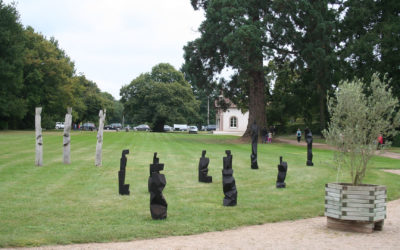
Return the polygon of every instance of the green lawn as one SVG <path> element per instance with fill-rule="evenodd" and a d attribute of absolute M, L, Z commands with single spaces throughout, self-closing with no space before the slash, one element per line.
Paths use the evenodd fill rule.
<path fill-rule="evenodd" d="M 250 170 L 251 144 L 238 143 L 237 137 L 204 134 L 192 135 L 175 133 L 109 132 L 104 134 L 103 157 L 103 167 L 94 167 L 96 132 L 72 132 L 72 165 L 62 164 L 62 132 L 44 132 L 44 167 L 34 167 L 35 149 L 34 131 L 28 132 L 0 132 L 0 247 L 13 246 L 29 246 L 91 242 L 125 241 L 135 239 L 161 237 L 171 235 L 183 235 L 222 230 L 247 225 L 322 216 L 324 209 L 324 183 L 337 181 L 332 151 L 314 149 L 314 167 L 306 167 L 306 148 L 281 144 L 259 144 L 258 155 L 259 170 Z M 153 221 L 150 216 L 147 183 L 149 168 L 154 152 L 158 152 L 160 162 L 164 163 L 167 182 L 164 194 L 168 203 L 168 219 L 161 221 Z M 400 176 L 379 171 L 383 168 L 400 168 L 398 160 L 374 157 L 365 182 L 388 185 L 388 200 L 400 198 Z M 234 175 L 238 192 L 238 205 L 234 207 L 222 207 L 222 158 L 226 149 L 232 150 Z M 131 149 L 128 157 L 126 183 L 130 184 L 131 196 L 118 195 L 118 173 L 122 149 Z M 199 183 L 197 173 L 198 162 L 203 149 L 207 149 L 207 155 L 210 159 L 209 173 L 213 178 L 213 184 Z M 281 154 L 288 163 L 287 189 L 275 189 L 277 166 Z"/>

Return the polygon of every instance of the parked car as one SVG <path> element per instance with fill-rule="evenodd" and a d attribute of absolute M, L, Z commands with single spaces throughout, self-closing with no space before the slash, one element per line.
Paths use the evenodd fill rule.
<path fill-rule="evenodd" d="M 150 127 L 149 126 L 145 124 L 142 124 L 133 128 L 135 129 L 133 130 L 138 131 L 150 131 Z"/>
<path fill-rule="evenodd" d="M 168 125 L 164 125 L 164 131 L 167 132 L 173 131 L 173 128 L 172 127 Z"/>
<path fill-rule="evenodd" d="M 112 129 L 111 125 L 105 125 L 104 128 L 106 130 L 111 130 Z"/>
<path fill-rule="evenodd" d="M 175 131 L 188 131 L 188 126 L 185 124 L 174 124 L 173 129 Z"/>
<path fill-rule="evenodd" d="M 81 128 L 82 130 L 86 130 L 86 131 L 90 130 L 91 131 L 96 130 L 96 125 L 95 127 L 94 123 L 84 123 Z"/>
<path fill-rule="evenodd" d="M 64 122 L 56 122 L 55 129 L 64 129 Z"/>
<path fill-rule="evenodd" d="M 189 126 L 189 133 L 192 134 L 197 134 L 198 133 L 198 129 L 197 126 Z"/>
<path fill-rule="evenodd" d="M 206 131 L 215 131 L 216 129 L 216 125 L 207 125 L 206 127 Z"/>
<path fill-rule="evenodd" d="M 122 129 L 122 124 L 120 123 L 113 123 L 110 125 L 112 129 L 117 130 L 117 129 L 120 130 Z"/>

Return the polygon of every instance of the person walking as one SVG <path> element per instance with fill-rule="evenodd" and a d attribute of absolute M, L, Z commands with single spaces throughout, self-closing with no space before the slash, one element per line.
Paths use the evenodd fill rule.
<path fill-rule="evenodd" d="M 264 126 L 262 130 L 261 129 L 262 143 L 267 143 L 268 133 L 268 131 L 266 127 Z"/>
<path fill-rule="evenodd" d="M 268 143 L 272 143 L 272 131 L 269 131 L 268 136 Z"/>
<path fill-rule="evenodd" d="M 301 131 L 298 127 L 297 133 L 296 131 L 297 139 L 298 143 L 300 143 L 301 137 Z"/>

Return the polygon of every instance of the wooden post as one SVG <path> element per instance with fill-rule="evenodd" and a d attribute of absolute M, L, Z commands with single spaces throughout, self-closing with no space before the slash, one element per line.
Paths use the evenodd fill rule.
<path fill-rule="evenodd" d="M 103 110 L 101 110 L 99 112 L 99 124 L 97 136 L 96 156 L 95 161 L 95 165 L 98 166 L 102 166 L 102 149 L 103 135 L 104 123 L 106 115 L 106 109 L 104 109 L 104 113 Z"/>
<path fill-rule="evenodd" d="M 64 128 L 63 141 L 63 149 L 64 147 L 63 154 L 64 164 L 69 164 L 71 163 L 70 156 L 70 143 L 71 139 L 70 138 L 70 134 L 72 122 L 72 108 L 70 107 L 67 108 L 67 113 L 65 116 Z"/>
<path fill-rule="evenodd" d="M 35 112 L 35 126 L 36 146 L 36 150 L 35 165 L 38 166 L 42 166 L 43 164 L 43 140 L 42 136 L 41 119 L 41 115 L 42 107 L 36 107 Z"/>

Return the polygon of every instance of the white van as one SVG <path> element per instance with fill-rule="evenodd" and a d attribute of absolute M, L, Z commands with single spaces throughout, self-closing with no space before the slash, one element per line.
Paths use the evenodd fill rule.
<path fill-rule="evenodd" d="M 175 132 L 176 131 L 188 131 L 188 125 L 184 124 L 174 124 L 173 128 Z"/>

